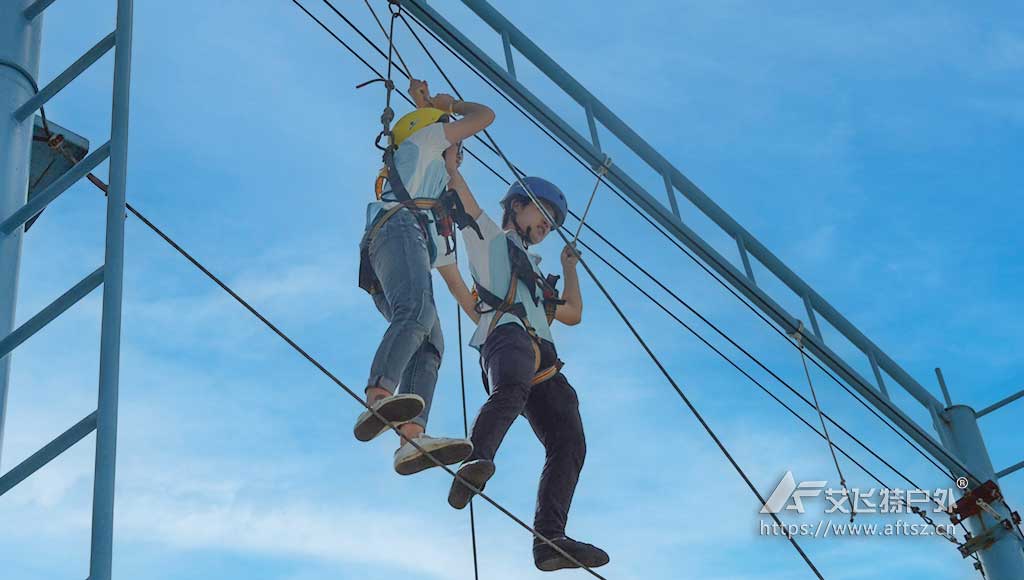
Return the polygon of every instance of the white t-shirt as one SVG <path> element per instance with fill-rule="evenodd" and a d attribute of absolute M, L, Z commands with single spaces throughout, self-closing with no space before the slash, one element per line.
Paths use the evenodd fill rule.
<path fill-rule="evenodd" d="M 405 140 L 394 153 L 394 162 L 403 183 L 411 198 L 437 198 L 446 190 L 449 180 L 443 157 L 443 153 L 450 145 L 444 133 L 444 124 L 434 123 L 418 131 Z M 454 253 L 446 254 L 445 238 L 438 233 L 431 213 L 427 212 L 428 222 L 428 247 L 433 268 L 455 263 Z M 367 228 L 371 227 L 379 216 L 396 205 L 396 199 L 387 185 L 382 196 L 382 200 L 369 203 L 367 207 Z"/>
<path fill-rule="evenodd" d="M 463 229 L 463 238 L 472 276 L 476 283 L 502 299 L 507 295 L 512 277 L 512 267 L 509 255 L 509 240 L 521 249 L 526 250 L 519 235 L 513 231 L 506 232 L 485 213 L 481 213 L 477 221 L 483 240 L 470 228 Z M 553 341 L 543 302 L 543 292 L 538 284 L 535 290 L 536 303 L 531 296 L 528 286 L 518 279 L 516 302 L 522 304 L 525 309 L 527 320 L 541 339 Z M 469 344 L 478 349 L 482 347 L 493 319 L 497 313 L 487 312 L 481 316 L 477 328 Z M 507 313 L 502 316 L 496 325 L 507 324 L 523 325 L 517 316 Z M 534 270 L 538 275 L 542 275 L 539 269 L 540 256 L 527 252 Z"/>

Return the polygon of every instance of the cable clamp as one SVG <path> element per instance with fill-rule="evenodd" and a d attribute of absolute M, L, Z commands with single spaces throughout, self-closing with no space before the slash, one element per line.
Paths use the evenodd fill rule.
<path fill-rule="evenodd" d="M 385 131 L 390 132 L 386 130 L 391 124 L 394 119 L 395 114 L 392 108 L 388 106 L 382 111 L 381 118 L 381 124 L 385 127 Z"/>
<path fill-rule="evenodd" d="M 990 504 L 999 501 L 1003 497 L 996 483 L 990 480 L 977 487 L 966 492 L 961 499 L 950 507 L 950 519 L 953 524 L 957 524 L 984 511 L 992 510 Z M 1001 520 L 1002 516 L 995 512 L 996 519 Z"/>
<path fill-rule="evenodd" d="M 798 325 L 797 328 L 792 331 L 787 333 L 796 343 L 799 348 L 803 350 L 804 330 L 804 325 L 802 321 L 798 319 L 797 321 Z"/>
<path fill-rule="evenodd" d="M 384 84 L 386 90 L 390 92 L 395 90 L 394 82 L 390 79 L 386 79 L 382 77 L 378 77 L 373 79 L 372 79 L 356 85 L 355 89 L 360 89 L 375 83 L 380 82 Z"/>
<path fill-rule="evenodd" d="M 54 134 L 46 141 L 49 147 L 54 150 L 59 151 L 63 145 L 65 139 L 62 134 Z"/>

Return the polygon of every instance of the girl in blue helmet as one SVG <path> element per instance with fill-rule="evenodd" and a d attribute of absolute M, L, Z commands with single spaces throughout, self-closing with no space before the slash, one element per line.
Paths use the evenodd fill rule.
<path fill-rule="evenodd" d="M 539 268 L 540 258 L 528 250 L 543 241 L 551 230 L 561 226 L 568 212 L 566 198 L 556 185 L 537 177 L 527 177 L 511 186 L 501 202 L 502 214 L 499 225 L 482 211 L 459 171 L 458 155 L 446 153 L 446 165 L 450 176 L 449 187 L 458 193 L 467 213 L 475 220 L 480 232 L 463 230 L 463 239 L 479 302 L 469 315 L 479 324 L 469 344 L 480 351 L 484 383 L 489 395 L 472 425 L 473 452 L 457 473 L 476 488 L 482 490 L 495 471 L 494 457 L 508 429 L 520 414 L 526 417 L 547 454 L 539 485 L 534 526 L 538 532 L 581 563 L 592 568 L 608 563 L 610 557 L 598 547 L 567 538 L 565 532 L 569 509 L 586 454 L 586 445 L 576 392 L 562 373 L 549 325 L 556 321 L 573 326 L 580 322 L 583 308 L 577 272 L 578 253 L 569 245 L 560 253 L 565 285 L 560 299 L 554 290 L 555 276 L 544 277 Z M 578 566 L 538 538 L 532 546 L 536 567 L 544 572 Z M 464 508 L 475 493 L 457 479 L 453 483 L 447 501 L 458 510 Z"/>

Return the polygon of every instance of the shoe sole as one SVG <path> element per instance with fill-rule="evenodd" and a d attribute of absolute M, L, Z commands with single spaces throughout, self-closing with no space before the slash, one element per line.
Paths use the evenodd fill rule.
<path fill-rule="evenodd" d="M 489 462 L 478 462 L 466 466 L 458 471 L 458 475 L 478 489 L 482 490 L 487 481 L 492 477 L 495 471 L 495 467 L 493 463 Z M 476 493 L 465 485 L 460 481 L 456 479 L 452 484 L 448 499 L 449 504 L 456 509 L 464 509 Z"/>
<path fill-rule="evenodd" d="M 383 404 L 376 412 L 388 422 L 383 423 L 377 415 L 372 414 L 364 421 L 355 427 L 354 432 L 356 439 L 362 442 L 367 442 L 373 439 L 385 430 L 390 423 L 403 423 L 411 421 L 422 413 L 424 406 L 422 399 L 408 398 L 402 398 Z"/>
<path fill-rule="evenodd" d="M 580 567 L 560 555 L 536 564 L 539 571 L 550 572 L 566 569 L 574 569 Z"/>
<path fill-rule="evenodd" d="M 565 569 L 575 569 L 580 567 L 560 554 L 557 553 L 549 558 L 540 562 L 535 562 L 536 567 L 541 571 L 550 572 Z M 610 558 L 605 557 L 587 561 L 584 559 L 576 558 L 580 563 L 589 568 L 595 568 L 603 566 L 609 563 Z"/>
<path fill-rule="evenodd" d="M 473 450 L 472 444 L 468 442 L 457 443 L 430 450 L 430 457 L 425 453 L 421 453 L 395 466 L 396 472 L 401 475 L 411 475 L 438 466 L 435 462 L 431 460 L 431 456 L 444 465 L 450 465 L 462 462 L 470 456 Z"/>

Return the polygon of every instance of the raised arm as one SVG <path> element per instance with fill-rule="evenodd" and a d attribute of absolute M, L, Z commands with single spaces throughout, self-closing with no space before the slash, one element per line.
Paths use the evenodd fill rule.
<path fill-rule="evenodd" d="M 458 146 L 452 146 L 447 149 L 444 154 L 446 168 L 449 175 L 449 182 L 448 187 L 456 192 L 460 199 L 467 214 L 475 220 L 480 217 L 482 211 L 464 178 L 459 171 L 458 150 Z"/>
<path fill-rule="evenodd" d="M 447 94 L 438 94 L 429 101 L 432 107 L 459 115 L 461 119 L 445 124 L 444 129 L 446 139 L 453 144 L 460 142 L 487 128 L 495 120 L 495 113 L 487 106 L 471 102 L 460 101 Z"/>
<path fill-rule="evenodd" d="M 450 292 L 456 299 L 462 309 L 475 324 L 479 321 L 480 315 L 475 308 L 476 304 L 471 292 L 466 285 L 456 263 L 439 267 L 438 270 L 445 282 Z"/>
<path fill-rule="evenodd" d="M 563 268 L 564 289 L 560 298 L 566 302 L 557 306 L 555 313 L 555 319 L 566 325 L 575 325 L 581 323 L 583 305 L 576 266 L 579 260 L 579 256 L 576 249 L 571 246 L 566 245 L 561 254 L 561 261 Z"/>

